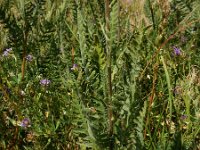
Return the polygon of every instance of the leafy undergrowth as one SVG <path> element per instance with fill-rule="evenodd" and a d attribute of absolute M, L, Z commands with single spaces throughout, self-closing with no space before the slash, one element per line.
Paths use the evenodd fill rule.
<path fill-rule="evenodd" d="M 103 1 L 97 0 L 92 1 L 70 0 L 66 1 L 62 0 L 53 1 L 47 0 L 14 0 L 6 1 L 0 0 L 0 123 L 0 149 L 17 150 L 30 150 L 34 149 L 59 150 L 102 150 L 106 149 L 113 150 L 143 150 L 159 150 L 200 149 L 200 65 L 199 61 L 200 47 L 200 4 L 198 0 L 183 1 L 179 0 L 135 0 L 107 0 Z"/>

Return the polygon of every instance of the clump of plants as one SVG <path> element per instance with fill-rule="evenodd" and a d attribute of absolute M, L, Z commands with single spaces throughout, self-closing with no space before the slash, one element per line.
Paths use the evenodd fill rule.
<path fill-rule="evenodd" d="M 170 0 L 109 0 L 101 1 L 97 0 L 91 1 L 70 0 L 66 1 L 59 0 L 55 1 L 45 0 L 12 0 L 8 1 L 0 1 L 0 122 L 0 149 L 47 149 L 79 150 L 94 149 L 98 150 L 107 149 L 111 150 L 124 149 L 130 150 L 137 149 L 200 149 L 200 111 L 199 107 L 200 79 L 199 57 L 200 47 L 199 37 L 200 33 L 200 4 L 198 0 L 188 1 Z"/>

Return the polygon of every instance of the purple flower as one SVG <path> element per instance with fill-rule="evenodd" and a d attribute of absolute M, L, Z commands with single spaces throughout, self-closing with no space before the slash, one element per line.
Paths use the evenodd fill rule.
<path fill-rule="evenodd" d="M 29 54 L 29 55 L 26 56 L 26 60 L 30 62 L 33 60 L 33 56 Z"/>
<path fill-rule="evenodd" d="M 9 48 L 5 50 L 8 52 L 12 51 L 12 48 Z"/>
<path fill-rule="evenodd" d="M 40 79 L 40 84 L 44 86 L 48 86 L 49 85 L 51 81 L 47 79 L 42 79 L 41 81 Z"/>
<path fill-rule="evenodd" d="M 12 50 L 12 48 L 9 48 L 5 50 L 2 55 L 3 57 L 7 57 Z"/>
<path fill-rule="evenodd" d="M 181 117 L 181 120 L 183 120 L 187 119 L 187 115 L 181 115 L 180 119 Z"/>
<path fill-rule="evenodd" d="M 8 51 L 4 51 L 2 55 L 3 57 L 7 57 L 9 54 L 9 52 Z"/>
<path fill-rule="evenodd" d="M 178 48 L 174 46 L 173 45 L 174 53 L 176 56 L 182 55 L 181 54 L 181 50 Z"/>
<path fill-rule="evenodd" d="M 31 123 L 29 118 L 25 118 L 21 121 L 20 126 L 24 128 L 29 127 Z"/>
<path fill-rule="evenodd" d="M 74 71 L 78 69 L 78 65 L 77 64 L 73 64 L 73 68 L 72 66 L 71 70 Z"/>

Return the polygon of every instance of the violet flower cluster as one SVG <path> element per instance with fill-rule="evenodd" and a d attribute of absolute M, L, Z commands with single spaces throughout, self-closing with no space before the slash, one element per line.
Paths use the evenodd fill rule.
<path fill-rule="evenodd" d="M 180 119 L 181 117 L 181 120 L 183 120 L 187 119 L 187 115 L 183 115 L 185 114 L 181 115 Z"/>
<path fill-rule="evenodd" d="M 174 46 L 173 47 L 174 51 L 174 55 L 177 56 L 181 55 L 181 50 L 178 48 Z"/>
<path fill-rule="evenodd" d="M 49 85 L 51 81 L 47 79 L 42 79 L 41 81 L 40 79 L 40 84 L 43 86 L 48 86 Z"/>
<path fill-rule="evenodd" d="M 26 60 L 29 62 L 31 62 L 33 60 L 33 56 L 29 54 L 29 55 L 26 56 Z"/>
<path fill-rule="evenodd" d="M 4 57 L 7 57 L 12 50 L 12 48 L 8 48 L 3 52 L 2 56 Z"/>
<path fill-rule="evenodd" d="M 73 67 L 72 65 L 71 71 L 76 71 L 78 69 L 78 65 L 77 64 L 73 64 Z"/>
<path fill-rule="evenodd" d="M 26 128 L 30 126 L 31 124 L 30 119 L 29 118 L 25 118 L 21 121 L 20 125 L 21 127 Z"/>

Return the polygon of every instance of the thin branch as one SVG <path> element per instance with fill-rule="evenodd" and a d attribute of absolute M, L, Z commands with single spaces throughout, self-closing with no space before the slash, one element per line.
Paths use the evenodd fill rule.
<path fill-rule="evenodd" d="M 25 72 L 26 58 L 26 53 L 27 43 L 27 39 L 28 33 L 29 32 L 25 31 L 24 36 L 23 49 L 23 56 L 22 60 L 23 58 L 22 63 L 21 69 L 22 75 L 22 80 L 24 80 Z"/>

